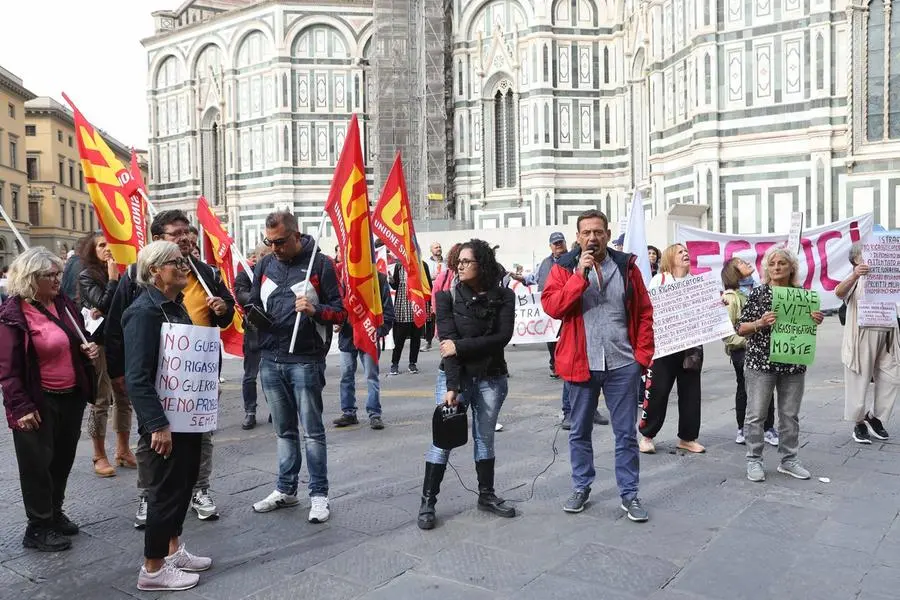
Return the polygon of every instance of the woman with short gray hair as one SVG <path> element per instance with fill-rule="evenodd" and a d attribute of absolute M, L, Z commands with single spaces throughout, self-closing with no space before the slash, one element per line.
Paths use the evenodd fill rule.
<path fill-rule="evenodd" d="M 882 324 L 868 325 L 859 325 L 859 302 L 865 299 L 863 291 L 864 279 L 871 269 L 863 260 L 861 244 L 857 243 L 850 247 L 849 260 L 853 268 L 851 274 L 836 287 L 835 293 L 846 305 L 846 320 L 844 328 L 841 356 L 844 367 L 845 409 L 845 419 L 854 423 L 852 439 L 858 443 L 871 444 L 871 436 L 879 440 L 887 440 L 889 435 L 883 424 L 889 421 L 897 394 L 900 393 L 900 331 L 895 313 L 891 315 L 890 321 Z M 872 411 L 867 411 L 866 394 L 870 381 L 874 383 Z"/>
<path fill-rule="evenodd" d="M 79 527 L 68 518 L 62 510 L 67 481 L 75 456 L 85 405 L 94 401 L 95 373 L 91 363 L 99 354 L 96 344 L 81 342 L 85 332 L 74 303 L 60 292 L 63 262 L 44 247 L 34 247 L 20 254 L 10 266 L 8 285 L 10 298 L 0 306 L 0 380 L 8 425 L 12 429 L 23 501 L 28 522 L 23 542 L 24 547 L 48 552 L 66 550 L 72 546 L 68 537 L 79 533 Z"/>
<path fill-rule="evenodd" d="M 162 327 L 165 323 L 192 325 L 192 321 L 184 305 L 182 292 L 188 283 L 189 263 L 177 244 L 161 240 L 147 244 L 138 255 L 136 281 L 147 289 L 124 312 L 122 320 L 124 338 L 129 341 L 125 348 L 125 380 L 139 424 L 138 459 L 148 476 L 149 490 L 144 545 L 144 563 L 139 573 L 137 588 L 142 590 L 169 591 L 189 589 L 197 585 L 199 578 L 196 572 L 210 569 L 212 559 L 191 555 L 180 542 L 184 520 L 199 473 L 202 433 L 172 433 L 155 385 Z"/>

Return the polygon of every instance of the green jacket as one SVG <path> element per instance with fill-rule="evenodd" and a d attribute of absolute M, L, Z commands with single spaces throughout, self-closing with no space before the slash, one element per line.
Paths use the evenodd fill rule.
<path fill-rule="evenodd" d="M 726 290 L 722 297 L 727 304 L 727 310 L 732 323 L 736 328 L 744 308 L 747 302 L 747 296 L 738 290 Z M 747 340 L 736 333 L 723 338 L 726 354 L 730 355 L 735 350 L 745 349 Z"/>

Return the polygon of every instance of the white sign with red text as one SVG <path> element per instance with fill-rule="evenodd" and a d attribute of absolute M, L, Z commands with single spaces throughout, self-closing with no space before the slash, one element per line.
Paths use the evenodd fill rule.
<path fill-rule="evenodd" d="M 528 286 L 516 281 L 512 281 L 509 286 L 515 294 L 515 322 L 513 336 L 509 344 L 524 344 L 553 342 L 557 340 L 561 322 L 548 316 L 544 311 L 540 299 L 541 293 L 536 286 Z"/>
<path fill-rule="evenodd" d="M 169 423 L 170 431 L 174 433 L 202 433 L 217 429 L 220 343 L 219 328 L 179 324 L 164 323 L 161 328 L 158 364 L 155 383 L 157 393 Z"/>
<path fill-rule="evenodd" d="M 799 266 L 798 280 L 803 288 L 816 290 L 820 295 L 822 309 L 838 309 L 842 302 L 834 295 L 834 290 L 841 281 L 850 275 L 849 251 L 852 244 L 869 238 L 873 229 L 873 217 L 871 213 L 803 231 L 800 241 Z M 675 239 L 685 244 L 690 253 L 691 273 L 696 275 L 707 272 L 720 273 L 725 262 L 736 256 L 748 261 L 756 267 L 758 280 L 762 271 L 763 256 L 771 246 L 787 243 L 787 234 L 775 235 L 723 234 L 678 224 Z"/>

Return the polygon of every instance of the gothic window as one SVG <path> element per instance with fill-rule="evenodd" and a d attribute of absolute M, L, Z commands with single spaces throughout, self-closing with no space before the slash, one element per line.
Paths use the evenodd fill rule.
<path fill-rule="evenodd" d="M 821 159 L 817 161 L 816 169 L 817 187 L 817 224 L 821 225 L 825 223 L 825 169 Z"/>
<path fill-rule="evenodd" d="M 710 0 L 703 0 L 704 4 L 703 3 L 704 13 L 704 26 L 709 26 L 711 21 L 710 8 Z"/>
<path fill-rule="evenodd" d="M 544 143 L 550 143 L 551 128 L 549 103 L 545 103 L 544 108 Z"/>
<path fill-rule="evenodd" d="M 820 91 L 824 89 L 824 41 L 822 35 L 818 34 L 816 38 L 816 89 Z"/>
<path fill-rule="evenodd" d="M 610 144 L 611 135 L 610 130 L 611 130 L 610 109 L 608 103 L 604 108 L 604 140 L 605 144 Z"/>
<path fill-rule="evenodd" d="M 609 51 L 608 47 L 604 47 L 603 52 L 603 63 L 604 83 L 609 83 L 610 79 L 609 75 L 610 75 Z"/>
<path fill-rule="evenodd" d="M 284 125 L 283 130 L 283 158 L 284 162 L 289 160 L 289 138 L 288 127 Z"/>
<path fill-rule="evenodd" d="M 181 82 L 181 72 L 179 64 L 175 57 L 171 56 L 163 61 L 158 68 L 156 78 L 156 88 L 159 90 L 176 85 Z"/>
<path fill-rule="evenodd" d="M 868 54 L 866 114 L 867 122 L 867 140 L 872 141 L 879 141 L 884 138 L 885 86 L 884 60 L 886 43 L 885 34 L 885 17 L 883 0 L 872 0 L 869 5 L 867 30 Z"/>
<path fill-rule="evenodd" d="M 539 143 L 539 129 L 538 125 L 539 121 L 539 109 L 536 103 L 533 107 L 533 121 L 532 119 L 533 127 L 533 142 L 535 145 Z"/>
<path fill-rule="evenodd" d="M 458 150 L 460 154 L 465 154 L 465 117 L 461 115 L 459 121 L 459 146 Z"/>
<path fill-rule="evenodd" d="M 513 93 L 511 89 L 506 89 L 506 91 L 498 90 L 494 96 L 493 102 L 494 114 L 494 136 L 495 188 L 516 188 L 517 172 L 516 164 L 517 160 L 515 133 L 516 129 L 516 124 Z"/>
<path fill-rule="evenodd" d="M 218 205 L 224 203 L 224 182 L 223 143 L 219 126 L 220 115 L 216 109 L 210 109 L 204 117 L 201 123 L 201 136 L 200 159 L 202 167 L 202 193 L 211 205 Z"/>
<path fill-rule="evenodd" d="M 296 58 L 308 59 L 302 62 L 315 63 L 320 59 L 349 59 L 350 57 L 347 44 L 342 34 L 337 30 L 331 27 L 322 25 L 317 25 L 303 30 L 296 38 L 292 50 L 292 56 Z"/>
<path fill-rule="evenodd" d="M 543 79 L 545 83 L 549 81 L 549 51 L 547 43 L 543 47 Z"/>
<path fill-rule="evenodd" d="M 704 58 L 704 67 L 705 89 L 705 95 L 704 97 L 706 106 L 711 104 L 712 84 L 711 62 L 711 58 L 709 54 L 706 54 Z"/>
<path fill-rule="evenodd" d="M 282 78 L 282 107 L 288 107 L 288 82 L 287 75 L 283 73 Z"/>
<path fill-rule="evenodd" d="M 462 62 L 460 59 L 458 62 L 458 80 L 457 95 L 462 96 L 463 94 L 464 81 L 463 80 L 464 75 L 463 74 L 463 67 Z"/>

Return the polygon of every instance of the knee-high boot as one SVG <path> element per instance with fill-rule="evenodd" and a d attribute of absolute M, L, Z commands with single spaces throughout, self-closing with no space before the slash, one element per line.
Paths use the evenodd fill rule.
<path fill-rule="evenodd" d="M 494 478 L 495 458 L 475 462 L 478 481 L 478 488 L 479 492 L 478 505 L 479 509 L 488 511 L 502 517 L 509 518 L 514 517 L 516 513 L 515 508 L 504 503 L 506 501 L 496 496 L 494 492 Z"/>
<path fill-rule="evenodd" d="M 419 528 L 425 530 L 429 530 L 434 528 L 436 523 L 435 508 L 438 494 L 440 490 L 440 485 L 444 476 L 446 468 L 446 464 L 441 464 L 426 462 L 421 502 L 417 522 Z"/>

